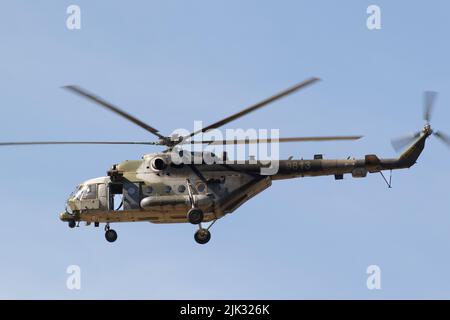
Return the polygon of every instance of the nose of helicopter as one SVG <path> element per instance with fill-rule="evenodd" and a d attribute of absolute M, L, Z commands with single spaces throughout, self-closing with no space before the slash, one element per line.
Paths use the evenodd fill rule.
<path fill-rule="evenodd" d="M 60 220 L 66 222 L 71 220 L 74 218 L 67 212 L 61 212 L 59 215 Z"/>
<path fill-rule="evenodd" d="M 66 206 L 65 211 L 60 213 L 59 216 L 60 220 L 63 221 L 68 221 L 73 220 L 73 214 L 72 216 L 73 211 L 73 207 L 75 204 L 76 199 L 72 196 L 71 196 L 67 199 L 66 204 Z"/>

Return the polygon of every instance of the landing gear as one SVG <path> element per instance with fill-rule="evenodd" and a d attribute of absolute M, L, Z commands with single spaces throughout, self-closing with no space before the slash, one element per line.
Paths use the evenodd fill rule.
<path fill-rule="evenodd" d="M 110 228 L 108 223 L 105 227 L 105 237 L 108 242 L 115 242 L 117 239 L 117 232 L 115 230 L 111 229 Z"/>
<path fill-rule="evenodd" d="M 196 242 L 200 244 L 204 244 L 208 243 L 211 238 L 211 234 L 209 230 L 207 229 L 201 228 L 194 234 L 194 238 Z"/>
<path fill-rule="evenodd" d="M 203 228 L 201 224 L 199 224 L 199 228 L 194 235 L 194 237 L 195 241 L 199 244 L 205 244 L 209 242 L 211 238 L 211 234 L 209 230 L 216 222 L 217 220 L 216 218 L 207 228 Z"/>
<path fill-rule="evenodd" d="M 202 210 L 198 208 L 193 194 L 193 188 L 189 180 L 189 179 L 186 180 L 187 184 L 187 187 L 189 195 L 190 205 L 191 203 L 191 209 L 188 211 L 187 216 L 188 221 L 192 224 L 197 225 L 201 223 L 203 221 L 204 215 Z"/>
<path fill-rule="evenodd" d="M 69 220 L 71 221 L 68 221 L 68 224 L 69 228 L 75 228 L 76 224 L 77 223 L 73 220 Z"/>
<path fill-rule="evenodd" d="M 188 221 L 192 224 L 196 225 L 201 223 L 203 220 L 204 216 L 203 211 L 197 208 L 193 208 L 189 210 L 187 215 Z"/>

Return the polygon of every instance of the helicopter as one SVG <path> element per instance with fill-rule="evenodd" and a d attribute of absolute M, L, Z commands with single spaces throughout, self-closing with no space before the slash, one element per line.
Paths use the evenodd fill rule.
<path fill-rule="evenodd" d="M 97 227 L 104 223 L 105 238 L 109 242 L 116 242 L 118 233 L 110 227 L 111 223 L 126 222 L 177 223 L 189 223 L 198 227 L 193 239 L 199 244 L 207 244 L 211 238 L 210 229 L 218 220 L 234 211 L 258 194 L 270 187 L 273 181 L 305 177 L 334 176 L 335 180 L 342 180 L 346 174 L 354 178 L 364 178 L 369 173 L 380 173 L 390 188 L 390 185 L 382 171 L 408 168 L 415 164 L 425 146 L 425 140 L 433 134 L 450 147 L 450 137 L 439 131 L 433 131 L 430 124 L 431 114 L 436 96 L 436 92 L 425 92 L 424 107 L 424 128 L 412 135 L 391 141 L 397 151 L 407 148 L 398 158 L 380 158 L 374 154 L 369 154 L 360 159 L 324 159 L 321 154 L 316 154 L 313 159 L 294 159 L 278 160 L 276 171 L 269 174 L 263 169 L 268 169 L 272 163 L 266 161 L 251 159 L 238 162 L 228 160 L 225 150 L 220 157 L 211 152 L 193 152 L 182 148 L 188 145 L 233 145 L 268 144 L 289 142 L 359 140 L 362 135 L 342 136 L 270 138 L 219 140 L 195 140 L 196 135 L 207 133 L 315 83 L 321 79 L 312 77 L 270 97 L 205 127 L 183 136 L 175 135 L 165 136 L 158 130 L 87 90 L 75 85 L 62 87 L 124 118 L 157 137 L 157 141 L 52 141 L 2 142 L 1 146 L 84 144 L 113 145 L 145 145 L 166 147 L 162 152 L 144 154 L 140 160 L 127 160 L 112 166 L 106 176 L 90 179 L 78 185 L 67 200 L 65 212 L 60 213 L 59 218 L 71 228 L 78 226 L 80 222 Z M 120 204 L 115 203 L 119 196 Z"/>

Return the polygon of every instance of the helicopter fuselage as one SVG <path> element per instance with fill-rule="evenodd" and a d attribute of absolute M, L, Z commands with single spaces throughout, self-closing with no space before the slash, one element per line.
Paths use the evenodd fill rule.
<path fill-rule="evenodd" d="M 392 159 L 380 159 L 375 155 L 367 155 L 361 159 L 323 159 L 321 155 L 317 155 L 311 160 L 299 159 L 279 160 L 277 173 L 270 175 L 261 175 L 261 169 L 269 165 L 251 159 L 240 163 L 218 159 L 211 164 L 201 163 L 174 164 L 167 153 L 147 154 L 140 160 L 125 161 L 115 166 L 108 172 L 108 176 L 89 180 L 80 185 L 74 195 L 70 197 L 67 204 L 68 210 L 60 215 L 61 220 L 66 221 L 72 220 L 99 223 L 145 221 L 156 223 L 188 223 L 187 212 L 192 208 L 198 208 L 204 212 L 203 222 L 213 221 L 233 212 L 244 203 L 270 186 L 272 181 L 311 176 L 333 176 L 338 181 L 348 174 L 355 178 L 366 177 L 368 173 L 375 173 L 380 171 L 407 168 L 414 164 L 422 151 L 428 134 L 424 133 L 419 139 L 398 158 Z M 114 200 L 116 195 L 120 195 L 122 199 L 120 210 Z"/>

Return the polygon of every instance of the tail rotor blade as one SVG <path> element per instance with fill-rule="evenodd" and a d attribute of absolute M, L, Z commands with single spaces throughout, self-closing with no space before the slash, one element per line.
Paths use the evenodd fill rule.
<path fill-rule="evenodd" d="M 445 144 L 446 144 L 446 146 L 450 147 L 450 136 L 439 131 L 437 131 L 433 134 L 438 138 Z"/>
<path fill-rule="evenodd" d="M 433 109 L 436 98 L 438 94 L 437 92 L 431 91 L 428 91 L 424 92 L 424 120 L 428 123 L 430 122 Z"/>
<path fill-rule="evenodd" d="M 394 139 L 391 140 L 391 143 L 395 151 L 399 152 L 400 151 L 406 147 L 410 145 L 420 136 L 420 132 L 417 132 L 416 134 L 410 135 L 405 136 Z"/>

